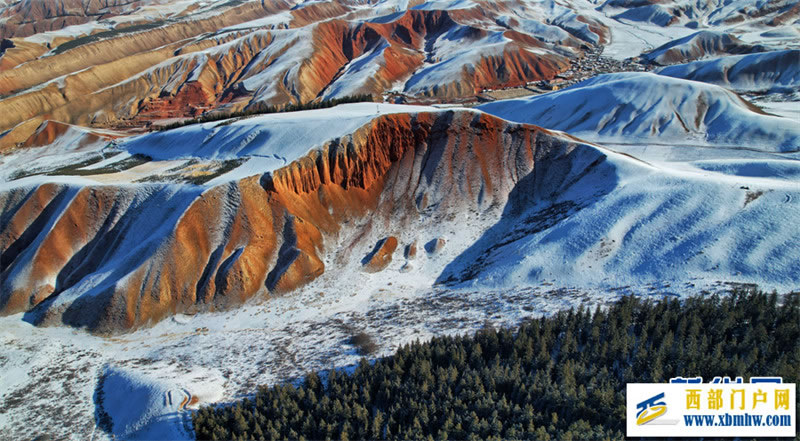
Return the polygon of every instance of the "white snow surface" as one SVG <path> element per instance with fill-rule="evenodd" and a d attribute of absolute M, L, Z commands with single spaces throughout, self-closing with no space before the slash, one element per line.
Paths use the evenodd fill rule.
<path fill-rule="evenodd" d="M 273 29 L 279 27 L 288 27 L 289 23 L 292 21 L 293 17 L 290 11 L 286 11 L 279 13 L 231 26 L 221 29 L 222 32 L 241 30 L 245 30 L 255 28 L 262 28 Z"/>
<path fill-rule="evenodd" d="M 252 91 L 256 101 L 267 101 L 279 94 L 280 90 L 291 86 L 290 81 L 298 81 L 301 63 L 312 55 L 313 25 L 297 29 L 281 29 L 270 31 L 275 39 L 251 62 L 251 66 L 258 66 L 258 69 L 248 69 L 244 74 L 242 84 L 248 91 Z"/>
<path fill-rule="evenodd" d="M 198 366 L 189 373 L 181 371 L 177 366 L 158 363 L 145 369 L 135 369 L 108 366 L 101 372 L 102 398 L 96 398 L 98 410 L 110 416 L 111 430 L 116 439 L 135 440 L 147 440 L 162 439 L 175 440 L 192 438 L 192 430 L 188 413 L 184 411 L 194 394 L 202 394 L 204 402 L 222 399 L 224 379 L 218 370 L 211 370 Z M 159 371 L 157 376 L 146 374 L 155 370 Z"/>
<path fill-rule="evenodd" d="M 492 102 L 479 106 L 481 110 L 512 121 L 534 124 L 550 129 L 561 130 L 591 141 L 635 144 L 644 143 L 736 146 L 779 152 L 800 150 L 800 128 L 795 122 L 785 118 L 758 113 L 733 92 L 718 86 L 648 73 L 631 72 L 601 75 L 560 91 L 524 98 Z"/>
<path fill-rule="evenodd" d="M 770 114 L 781 116 L 795 121 L 795 123 L 800 124 L 800 92 L 795 92 L 795 100 L 783 101 L 771 101 L 762 100 L 756 101 L 757 105 Z"/>
<path fill-rule="evenodd" d="M 324 92 L 323 99 L 328 99 L 358 94 L 366 85 L 368 81 L 376 76 L 379 70 L 385 66 L 385 59 L 384 52 L 390 46 L 383 38 L 381 43 L 371 50 L 354 59 L 344 66 L 341 74 Z"/>
<path fill-rule="evenodd" d="M 452 29 L 440 37 L 434 42 L 433 46 L 435 54 L 441 54 L 440 58 L 436 58 L 425 63 L 405 83 L 404 92 L 411 94 L 420 94 L 436 90 L 440 87 L 459 81 L 465 75 L 465 71 L 469 74 L 473 73 L 477 64 L 488 56 L 501 56 L 510 40 L 504 36 L 502 31 L 492 32 L 480 39 L 469 38 L 470 28 L 462 26 Z M 469 40 L 469 44 L 464 43 Z"/>
<path fill-rule="evenodd" d="M 351 133 L 368 123 L 381 114 L 408 112 L 437 112 L 442 111 L 434 107 L 368 103 L 354 103 L 340 105 L 332 108 L 306 111 L 268 114 L 246 118 L 233 122 L 229 120 L 192 125 L 172 130 L 147 134 L 130 140 L 122 145 L 128 152 L 145 154 L 159 160 L 186 158 L 229 159 L 248 156 L 264 159 L 259 164 L 262 173 L 282 167 L 307 154 L 311 149 L 319 147 L 328 141 Z"/>
<path fill-rule="evenodd" d="M 603 162 L 563 191 L 556 199 L 525 206 L 519 215 L 506 214 L 469 250 L 454 260 L 440 278 L 458 285 L 493 287 L 521 286 L 545 282 L 603 289 L 665 283 L 687 291 L 711 280 L 747 283 L 753 282 L 783 290 L 795 289 L 800 283 L 800 249 L 793 237 L 800 210 L 800 163 L 795 159 L 774 160 L 717 158 L 678 164 L 662 161 L 646 162 L 601 147 Z M 597 152 L 585 152 L 581 164 L 597 160 Z M 465 272 L 471 276 L 465 280 L 458 279 Z"/>
<path fill-rule="evenodd" d="M 78 163 L 95 155 L 109 144 L 108 140 L 101 138 L 94 141 L 89 141 L 90 131 L 76 126 L 70 126 L 65 133 L 58 138 L 51 145 L 19 149 L 12 152 L 0 155 L 0 183 L 11 181 L 18 173 L 58 167 L 73 163 Z"/>
<path fill-rule="evenodd" d="M 641 22 L 647 22 L 655 24 L 659 26 L 667 26 L 673 18 L 673 15 L 669 9 L 661 5 L 654 4 L 631 8 L 620 14 L 615 16 L 615 18 Z"/>
<path fill-rule="evenodd" d="M 673 64 L 670 54 L 680 54 L 681 58 L 687 61 L 693 61 L 698 59 L 713 58 L 726 54 L 728 50 L 734 49 L 739 51 L 753 52 L 759 52 L 728 32 L 706 30 L 673 40 L 643 55 L 644 58 L 662 65 Z"/>
<path fill-rule="evenodd" d="M 413 7 L 410 9 L 427 10 L 455 10 L 472 8 L 478 6 L 478 4 L 469 0 L 430 0 Z"/>
<path fill-rule="evenodd" d="M 800 50 L 784 50 L 733 56 L 728 56 L 676 65 L 669 66 L 658 69 L 656 73 L 667 76 L 705 82 L 725 87 L 740 93 L 784 93 L 800 90 Z"/>
<path fill-rule="evenodd" d="M 25 37 L 25 40 L 31 42 L 41 44 L 51 44 L 55 38 L 68 38 L 72 39 L 84 36 L 89 35 L 95 32 L 104 31 L 111 29 L 110 25 L 103 25 L 97 22 L 89 22 L 84 24 L 68 26 L 59 30 L 44 32 Z"/>
<path fill-rule="evenodd" d="M 571 38 L 571 34 L 560 27 L 551 25 L 538 20 L 525 19 L 518 17 L 513 18 L 519 23 L 517 27 L 510 26 L 512 16 L 503 15 L 497 18 L 498 23 L 510 28 L 517 30 L 522 31 L 543 41 L 553 43 L 559 43 L 567 41 Z"/>
<path fill-rule="evenodd" d="M 298 382 L 309 370 L 349 369 L 362 358 L 348 340 L 354 329 L 372 334 L 380 348 L 370 359 L 393 354 L 400 345 L 441 335 L 454 335 L 474 332 L 488 322 L 496 326 L 512 326 L 527 318 L 537 317 L 582 304 L 590 307 L 612 301 L 620 295 L 545 286 L 520 290 L 432 289 L 429 281 L 400 272 L 401 261 L 379 274 L 368 274 L 355 267 L 335 274 L 325 274 L 298 292 L 266 301 L 261 297 L 233 311 L 174 316 L 151 327 L 113 338 L 104 338 L 61 327 L 39 328 L 24 322 L 22 314 L 0 318 L 0 396 L 8 405 L 0 419 L 5 435 L 15 438 L 49 434 L 58 439 L 85 440 L 133 439 L 138 440 L 193 440 L 188 412 L 178 407 L 188 393 L 199 398 L 199 404 L 226 403 L 254 394 L 256 386 Z M 101 409 L 108 413 L 114 426 L 110 433 L 97 426 L 96 412 Z M 96 390 L 105 375 L 103 403 L 98 402 Z M 58 424 L 53 422 L 54 413 L 63 417 Z"/>

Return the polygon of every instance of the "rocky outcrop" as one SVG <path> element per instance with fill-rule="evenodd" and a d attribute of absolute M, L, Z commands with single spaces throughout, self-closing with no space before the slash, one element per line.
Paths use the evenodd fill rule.
<path fill-rule="evenodd" d="M 430 254 L 435 254 L 439 253 L 443 249 L 446 244 L 446 240 L 443 238 L 435 238 L 425 244 L 425 250 Z"/>
<path fill-rule="evenodd" d="M 404 250 L 404 257 L 408 260 L 412 260 L 416 258 L 417 252 L 417 246 L 416 241 L 410 244 L 406 245 L 405 249 Z"/>
<path fill-rule="evenodd" d="M 46 325 L 62 323 L 104 333 L 124 331 L 152 323 L 174 313 L 231 308 L 257 295 L 278 295 L 292 291 L 328 270 L 322 261 L 347 262 L 350 251 L 365 246 L 363 233 L 344 228 L 369 218 L 366 228 L 378 231 L 391 223 L 408 225 L 423 218 L 432 222 L 465 210 L 476 212 L 501 209 L 517 182 L 539 168 L 551 167 L 577 145 L 536 127 L 510 124 L 485 114 L 463 111 L 386 115 L 276 171 L 210 188 L 154 184 L 92 186 L 49 184 L 0 191 L 0 271 L 2 286 L 0 309 L 4 315 L 27 311 L 33 322 Z M 378 248 L 376 264 L 384 265 L 398 244 L 390 237 Z M 331 247 L 344 238 L 342 246 Z"/>
<path fill-rule="evenodd" d="M 393 254 L 398 246 L 398 239 L 392 235 L 379 241 L 374 248 L 362 261 L 365 271 L 373 273 L 382 271 L 384 269 L 391 263 Z"/>

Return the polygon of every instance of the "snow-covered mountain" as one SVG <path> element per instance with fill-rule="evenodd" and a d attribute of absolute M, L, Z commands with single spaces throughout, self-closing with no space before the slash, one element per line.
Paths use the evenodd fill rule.
<path fill-rule="evenodd" d="M 800 207 L 800 97 L 798 86 L 800 8 L 795 0 L 534 0 L 138 1 L 0 0 L 0 372 L 0 426 L 10 438 L 119 439 L 192 438 L 187 408 L 242 397 L 259 384 L 298 380 L 307 370 L 353 365 L 360 357 L 347 340 L 358 330 L 376 335 L 380 357 L 417 338 L 474 331 L 485 323 L 509 325 L 574 305 L 601 305 L 623 294 L 683 296 L 745 285 L 787 291 L 800 287 L 800 249 L 795 238 Z M 359 94 L 371 94 L 374 101 L 299 112 L 250 114 Z M 181 121 L 193 124 L 161 132 L 153 129 Z"/>
<path fill-rule="evenodd" d="M 642 55 L 645 60 L 661 65 L 668 65 L 694 61 L 706 58 L 713 58 L 721 56 L 763 52 L 768 50 L 766 46 L 748 44 L 728 32 L 702 31 L 669 42 Z"/>
<path fill-rule="evenodd" d="M 576 142 L 534 127 L 517 126 L 475 111 L 380 106 L 371 114 L 374 105 L 358 104 L 300 114 L 263 116 L 213 129 L 206 124 L 146 136 L 124 143 L 129 153 L 145 151 L 159 159 L 122 171 L 83 167 L 13 180 L 2 194 L 5 222 L 1 232 L 3 289 L 0 306 L 6 315 L 25 311 L 27 319 L 38 324 L 66 323 L 99 332 L 118 332 L 148 324 L 175 313 L 232 308 L 256 295 L 290 293 L 325 273 L 362 268 L 362 262 L 378 242 L 392 236 L 403 247 L 424 247 L 457 218 L 472 214 L 480 222 L 459 238 L 451 237 L 444 253 L 431 249 L 439 263 L 418 268 L 432 280 L 444 256 L 453 256 L 481 233 L 484 223 L 495 221 L 516 183 L 540 163 L 565 161 L 560 156 L 580 146 Z M 228 149 L 231 155 L 251 158 L 207 187 L 157 182 L 181 171 L 191 180 L 209 169 L 197 160 L 219 159 L 219 151 L 207 150 L 199 140 L 222 135 L 239 147 Z M 137 168 L 158 171 L 127 185 L 123 181 Z M 298 134 L 313 133 L 324 126 L 332 129 L 304 138 Z M 211 168 L 212 175 L 226 172 L 226 162 L 218 170 Z M 115 185 L 101 185 L 117 173 Z M 291 150 L 280 149 L 292 138 Z"/>
<path fill-rule="evenodd" d="M 4 23 L 0 75 L 0 110 L 6 116 L 0 123 L 0 149 L 7 149 L 27 138 L 46 119 L 105 128 L 143 127 L 162 119 L 192 117 L 205 112 L 224 112 L 368 93 L 392 100 L 427 102 L 442 100 L 475 100 L 482 90 L 524 86 L 528 83 L 568 75 L 571 62 L 600 49 L 615 58 L 638 57 L 672 63 L 729 53 L 797 48 L 798 40 L 794 26 L 800 12 L 793 1 L 729 2 L 722 6 L 712 2 L 590 2 L 586 0 L 501 2 L 472 0 L 419 2 L 394 1 L 364 2 L 345 0 L 326 2 L 286 0 L 219 2 L 195 1 L 167 2 L 155 1 L 82 3 L 68 0 L 28 0 L 0 7 L 0 19 Z M 655 9 L 682 18 L 678 20 L 640 20 L 641 11 Z"/>
<path fill-rule="evenodd" d="M 316 338 L 333 345 L 311 318 L 341 309 L 370 315 L 387 288 L 397 284 L 404 303 L 417 297 L 434 306 L 449 290 L 464 298 L 463 312 L 498 304 L 497 296 L 529 292 L 508 302 L 518 308 L 538 296 L 529 291 L 568 288 L 590 293 L 668 291 L 680 294 L 724 287 L 724 283 L 753 284 L 784 290 L 798 286 L 800 252 L 791 220 L 800 214 L 800 172 L 796 153 L 733 149 L 717 145 L 703 147 L 652 144 L 600 146 L 534 126 L 510 123 L 476 110 L 358 104 L 324 110 L 260 116 L 239 121 L 208 123 L 60 152 L 48 162 L 48 146 L 19 151 L 42 168 L 8 178 L 0 195 L 2 214 L 3 311 L 9 324 L 74 325 L 98 332 L 122 332 L 146 325 L 157 326 L 131 335 L 189 332 L 209 325 L 222 338 L 230 316 L 209 313 L 254 314 L 263 308 L 256 300 L 285 294 L 293 319 L 283 318 L 302 339 Z M 125 436 L 185 433 L 183 405 L 187 396 L 219 401 L 223 395 L 219 370 L 190 380 L 151 371 L 144 377 L 101 356 L 111 366 L 95 365 L 107 394 L 100 407 L 113 422 L 109 433 Z M 203 366 L 221 350 L 182 352 L 186 344 L 170 345 L 167 353 Z M 264 338 L 252 319 L 237 318 L 236 345 Z M 105 150 L 105 155 L 64 169 L 56 158 L 83 158 Z M 396 325 L 387 331 L 395 340 L 405 334 L 393 315 L 375 312 Z M 123 338 L 108 353 L 123 360 L 130 344 Z M 57 338 L 73 352 L 88 343 Z M 434 323 L 438 313 L 423 308 L 425 323 Z M 6 166 L 23 168 L 24 158 L 12 156 Z M 130 163 L 134 153 L 153 155 L 153 159 Z M 14 391 L 34 381 L 14 378 Z M 569 303 L 567 291 L 559 291 L 555 297 Z M 658 118 L 658 114 L 642 113 L 638 119 Z M 340 301 L 351 291 L 357 300 Z M 383 329 L 384 318 L 373 323 Z"/>
<path fill-rule="evenodd" d="M 598 76 L 569 88 L 552 93 L 513 100 L 499 101 L 478 106 L 481 110 L 509 120 L 537 125 L 563 131 L 587 139 L 600 142 L 678 144 L 703 146 L 712 145 L 741 147 L 773 152 L 797 151 L 800 146 L 800 128 L 795 121 L 767 114 L 730 91 L 718 86 L 648 73 L 619 73 Z"/>
<path fill-rule="evenodd" d="M 549 282 L 560 285 L 607 288 L 613 286 L 680 284 L 687 290 L 700 281 L 723 280 L 779 286 L 783 289 L 793 289 L 800 281 L 797 276 L 799 251 L 791 238 L 796 225 L 788 220 L 800 215 L 798 178 L 800 171 L 797 161 L 741 160 L 710 160 L 690 162 L 686 168 L 664 163 L 647 163 L 616 152 L 604 151 L 606 164 L 588 173 L 546 203 L 531 204 L 523 194 L 535 191 L 535 187 L 517 186 L 523 203 L 509 206 L 501 220 L 484 234 L 473 246 L 448 265 L 438 281 L 454 286 L 515 286 Z"/>
<path fill-rule="evenodd" d="M 800 50 L 785 50 L 734 56 L 724 56 L 709 60 L 699 61 L 660 68 L 657 72 L 662 75 L 715 84 L 732 90 L 738 93 L 788 93 L 800 91 Z"/>
<path fill-rule="evenodd" d="M 691 173 L 673 166 L 659 166 L 533 126 L 512 124 L 478 111 L 352 103 L 326 110 L 258 116 L 235 122 L 208 123 L 141 136 L 121 144 L 128 156 L 73 168 L 39 171 L 30 176 L 12 179 L 0 197 L 5 208 L 2 231 L 3 291 L 0 304 L 5 315 L 22 311 L 36 324 L 64 323 L 100 332 L 118 332 L 148 324 L 175 313 L 231 308 L 256 295 L 292 292 L 327 272 L 358 271 L 379 251 L 383 260 L 378 269 L 391 268 L 392 255 L 423 247 L 435 258 L 418 267 L 414 260 L 401 261 L 404 273 L 442 282 L 488 283 L 498 277 L 482 275 L 496 270 L 510 277 L 501 283 L 514 286 L 583 273 L 582 258 L 593 262 L 596 274 L 586 286 L 611 288 L 640 281 L 730 278 L 745 283 L 790 286 L 796 281 L 799 248 L 786 245 L 794 228 L 777 226 L 775 216 L 795 216 L 795 162 L 773 167 L 756 157 L 752 162 L 690 165 Z M 674 141 L 679 149 L 694 141 L 704 147 L 745 148 L 766 153 L 797 152 L 800 141 L 797 125 L 783 118 L 756 113 L 734 94 L 716 86 L 648 74 L 616 74 L 593 79 L 573 88 L 531 99 L 482 105 L 485 111 L 555 127 L 630 144 Z M 671 100 L 644 93 L 654 80 L 676 90 Z M 623 92 L 634 91 L 639 99 L 619 108 Z M 493 257 L 505 248 L 519 259 Z M 442 234 L 457 222 L 459 234 Z M 137 155 L 148 159 L 125 167 Z"/>

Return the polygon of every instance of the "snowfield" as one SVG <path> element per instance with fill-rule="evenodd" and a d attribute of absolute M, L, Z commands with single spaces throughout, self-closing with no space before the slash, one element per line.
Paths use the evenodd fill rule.
<path fill-rule="evenodd" d="M 138 137 L 124 143 L 123 147 L 132 154 L 145 154 L 157 160 L 165 160 L 186 158 L 231 159 L 241 157 L 265 158 L 270 161 L 260 164 L 262 173 L 281 167 L 305 155 L 313 148 L 320 147 L 326 142 L 346 135 L 365 125 L 378 115 L 404 112 L 439 111 L 434 107 L 365 103 L 353 103 L 326 109 L 261 115 L 233 121 L 229 120 L 190 125 L 170 131 L 152 133 Z"/>
<path fill-rule="evenodd" d="M 350 369 L 362 358 L 346 340 L 356 332 L 365 331 L 373 336 L 381 349 L 369 358 L 392 354 L 399 345 L 436 336 L 474 332 L 486 325 L 511 326 L 528 317 L 535 317 L 572 306 L 604 304 L 617 298 L 619 294 L 584 293 L 574 289 L 555 289 L 549 286 L 521 291 L 442 290 L 434 289 L 419 291 L 403 283 L 403 274 L 395 273 L 347 281 L 341 274 L 322 277 L 295 295 L 250 304 L 231 312 L 176 317 L 118 338 L 101 338 L 62 328 L 37 328 L 23 321 L 21 315 L 0 318 L 0 385 L 4 405 L 0 413 L 0 425 L 11 439 L 30 438 L 48 433 L 56 439 L 87 440 L 129 439 L 134 440 L 193 440 L 186 397 L 198 398 L 190 407 L 211 403 L 225 403 L 254 393 L 256 386 L 298 381 L 308 370 Z M 63 424 L 52 424 L 53 415 L 58 415 Z"/>
<path fill-rule="evenodd" d="M 800 50 L 785 50 L 744 55 L 728 56 L 712 59 L 665 67 L 657 70 L 658 74 L 672 77 L 704 82 L 724 87 L 739 93 L 786 93 L 800 90 Z"/>
<path fill-rule="evenodd" d="M 478 106 L 481 110 L 511 121 L 526 123 L 563 131 L 590 141 L 612 143 L 645 144 L 649 143 L 732 146 L 775 152 L 788 152 L 800 150 L 800 127 L 791 120 L 766 114 L 728 90 L 718 86 L 648 73 L 629 72 L 597 76 L 566 89 L 551 93 L 519 99 L 493 102 Z"/>

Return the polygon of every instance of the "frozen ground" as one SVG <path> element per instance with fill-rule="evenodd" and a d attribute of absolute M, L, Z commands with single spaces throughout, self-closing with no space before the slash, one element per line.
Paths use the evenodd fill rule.
<path fill-rule="evenodd" d="M 311 369 L 347 368 L 361 359 L 346 339 L 362 329 L 373 336 L 381 349 L 372 357 L 390 354 L 401 344 L 438 335 L 472 332 L 488 323 L 505 326 L 571 306 L 603 304 L 617 298 L 617 293 L 586 293 L 573 289 L 555 289 L 549 286 L 506 291 L 421 289 L 404 285 L 400 273 L 365 275 L 372 283 L 339 283 L 340 277 L 323 277 L 297 295 L 253 303 L 233 312 L 174 317 L 150 328 L 116 338 L 102 338 L 63 328 L 36 328 L 23 321 L 21 315 L 0 318 L 0 404 L 0 427 L 4 428 L 1 439 L 28 439 L 47 433 L 56 439 L 93 440 L 110 439 L 110 433 L 125 439 L 190 439 L 187 405 L 229 401 L 254 392 L 256 385 L 296 380 Z"/>

